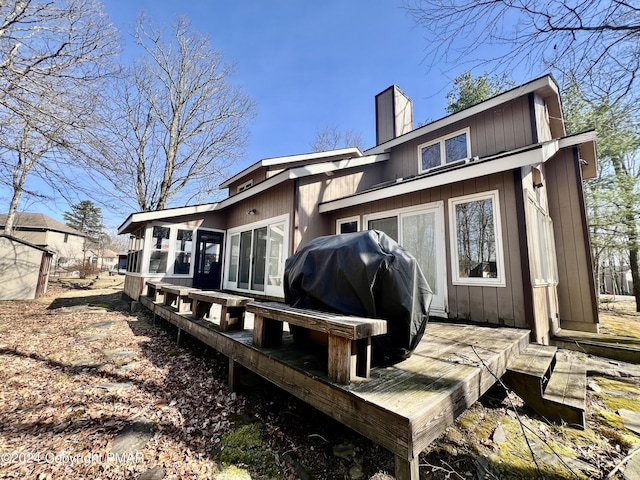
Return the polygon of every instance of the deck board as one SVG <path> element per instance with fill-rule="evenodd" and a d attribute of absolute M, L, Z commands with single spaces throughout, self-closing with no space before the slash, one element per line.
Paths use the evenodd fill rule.
<path fill-rule="evenodd" d="M 252 371 L 382 446 L 400 458 L 412 460 L 454 422 L 455 418 L 477 400 L 506 370 L 507 363 L 528 341 L 529 331 L 504 327 L 485 327 L 437 322 L 429 322 L 422 340 L 412 357 L 394 365 L 372 367 L 370 378 L 357 378 L 347 385 L 332 382 L 326 375 L 326 350 L 302 350 L 301 346 L 294 343 L 290 334 L 285 331 L 282 346 L 260 349 L 253 345 L 253 315 L 247 314 L 244 330 L 222 332 L 215 322 L 194 318 L 154 304 L 155 313 Z"/>

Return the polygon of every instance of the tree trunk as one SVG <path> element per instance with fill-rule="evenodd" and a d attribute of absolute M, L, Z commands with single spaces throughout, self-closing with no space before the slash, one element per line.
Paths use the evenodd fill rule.
<path fill-rule="evenodd" d="M 14 229 L 15 217 L 21 192 L 22 190 L 14 189 L 9 208 L 4 228 L 4 234 L 8 235 L 12 235 L 13 229 Z"/>
<path fill-rule="evenodd" d="M 640 279 L 639 260 L 638 255 L 639 251 L 638 244 L 638 237 L 634 221 L 629 227 L 629 246 L 630 244 L 629 253 L 630 265 L 632 276 L 633 294 L 636 301 L 636 312 L 640 312 Z"/>

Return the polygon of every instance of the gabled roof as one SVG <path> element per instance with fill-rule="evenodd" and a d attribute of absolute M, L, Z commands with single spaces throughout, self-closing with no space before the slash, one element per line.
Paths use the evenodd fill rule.
<path fill-rule="evenodd" d="M 316 152 L 301 154 L 279 157 L 266 158 L 259 161 L 235 175 L 221 184 L 219 188 L 227 188 L 233 183 L 239 180 L 249 174 L 261 168 L 274 167 L 279 167 L 286 168 L 298 163 L 304 163 L 313 160 L 318 160 L 329 161 L 344 158 L 363 157 L 362 151 L 355 147 L 338 149 L 321 152 Z"/>
<path fill-rule="evenodd" d="M 41 213 L 21 212 L 17 212 L 14 221 L 14 228 L 22 230 L 41 231 L 52 231 L 84 237 L 85 234 L 71 227 Z M 5 226 L 8 214 L 0 214 L 0 228 Z"/>
<path fill-rule="evenodd" d="M 170 218 L 183 215 L 211 212 L 223 209 L 271 188 L 286 181 L 321 174 L 330 174 L 334 172 L 350 168 L 360 167 L 388 160 L 391 156 L 387 154 L 380 154 L 345 158 L 340 160 L 290 167 L 281 172 L 258 183 L 250 188 L 231 196 L 220 202 L 216 203 L 162 210 L 150 212 L 142 212 L 131 214 L 118 229 L 119 234 L 128 233 L 132 230 L 132 226 L 150 221 Z"/>
<path fill-rule="evenodd" d="M 422 126 L 365 151 L 364 154 L 373 154 L 387 152 L 393 147 L 470 117 L 495 108 L 505 103 L 531 93 L 537 93 L 544 98 L 549 99 L 548 106 L 552 133 L 554 138 L 564 137 L 565 133 L 564 125 L 559 97 L 559 87 L 551 75 L 546 75 L 495 96 L 485 101 Z"/>

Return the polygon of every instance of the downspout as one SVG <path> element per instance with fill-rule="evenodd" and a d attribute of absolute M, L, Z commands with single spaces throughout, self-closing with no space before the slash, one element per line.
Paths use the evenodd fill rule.
<path fill-rule="evenodd" d="M 525 213 L 524 192 L 521 169 L 513 170 L 514 180 L 514 190 L 518 233 L 522 279 L 525 320 L 527 327 L 531 329 L 531 341 L 537 341 L 537 333 L 535 330 L 534 311 L 533 292 L 533 285 L 531 279 L 531 269 L 529 259 L 528 236 Z"/>

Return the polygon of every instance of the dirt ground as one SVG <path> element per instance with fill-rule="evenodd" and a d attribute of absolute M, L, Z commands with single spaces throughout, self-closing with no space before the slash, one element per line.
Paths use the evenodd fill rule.
<path fill-rule="evenodd" d="M 392 479 L 394 465 L 391 453 L 253 375 L 244 376 L 242 393 L 231 393 L 226 386 L 227 359 L 194 341 L 177 348 L 174 329 L 165 323 L 154 325 L 146 312 L 131 312 L 121 293 L 123 277 L 106 277 L 87 286 L 77 281 L 51 284 L 47 297 L 33 302 L 0 302 L 0 478 L 69 479 L 188 479 Z M 421 479 L 595 478 L 631 479 L 631 470 L 640 455 L 634 455 L 640 445 L 640 435 L 623 426 L 622 414 L 640 412 L 640 366 L 583 355 L 589 369 L 587 429 L 547 423 L 498 385 L 492 389 L 421 455 Z M 602 331 L 640 337 L 640 318 L 631 299 L 617 298 L 601 303 Z"/>

